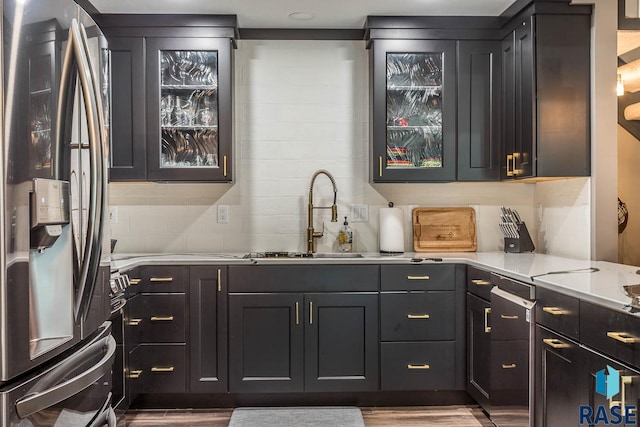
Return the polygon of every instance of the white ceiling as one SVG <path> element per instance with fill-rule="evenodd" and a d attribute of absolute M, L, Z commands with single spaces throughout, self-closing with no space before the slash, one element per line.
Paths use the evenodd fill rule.
<path fill-rule="evenodd" d="M 498 16 L 516 0 L 89 0 L 102 13 L 153 13 L 176 14 L 234 14 L 238 16 L 238 25 L 242 28 L 325 28 L 362 29 L 367 15 L 449 15 Z M 300 21 L 289 19 L 288 15 L 295 12 L 303 12 L 313 14 L 313 19 Z"/>

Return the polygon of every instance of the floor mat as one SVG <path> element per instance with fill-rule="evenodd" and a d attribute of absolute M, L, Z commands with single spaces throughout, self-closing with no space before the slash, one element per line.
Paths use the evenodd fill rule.
<path fill-rule="evenodd" d="M 364 427 L 364 422 L 360 409 L 355 407 L 249 407 L 245 408 L 237 408 L 233 411 L 228 427 L 325 427 L 329 426 L 336 427 Z"/>

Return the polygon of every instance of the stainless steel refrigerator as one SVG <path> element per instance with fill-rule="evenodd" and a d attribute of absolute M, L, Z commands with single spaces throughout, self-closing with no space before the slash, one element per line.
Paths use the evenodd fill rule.
<path fill-rule="evenodd" d="M 3 426 L 55 426 L 116 425 L 110 405 L 111 369 L 115 352 L 115 343 L 110 333 L 109 266 L 110 256 L 107 217 L 107 167 L 109 132 L 109 57 L 106 40 L 93 20 L 72 0 L 3 0 L 2 5 L 1 85 L 0 148 L 0 259 L 0 420 Z"/>

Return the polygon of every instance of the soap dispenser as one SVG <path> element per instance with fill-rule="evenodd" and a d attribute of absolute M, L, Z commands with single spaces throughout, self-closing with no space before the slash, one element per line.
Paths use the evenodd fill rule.
<path fill-rule="evenodd" d="M 352 252 L 353 244 L 353 233 L 352 228 L 349 226 L 346 215 L 345 220 L 338 234 L 338 252 Z"/>

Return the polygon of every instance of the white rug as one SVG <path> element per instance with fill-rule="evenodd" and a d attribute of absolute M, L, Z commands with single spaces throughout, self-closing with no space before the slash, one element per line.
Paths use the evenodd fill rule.
<path fill-rule="evenodd" d="M 334 427 L 364 427 L 364 421 L 360 409 L 355 407 L 248 407 L 244 408 L 236 408 L 233 412 L 230 420 L 229 427 Z"/>

